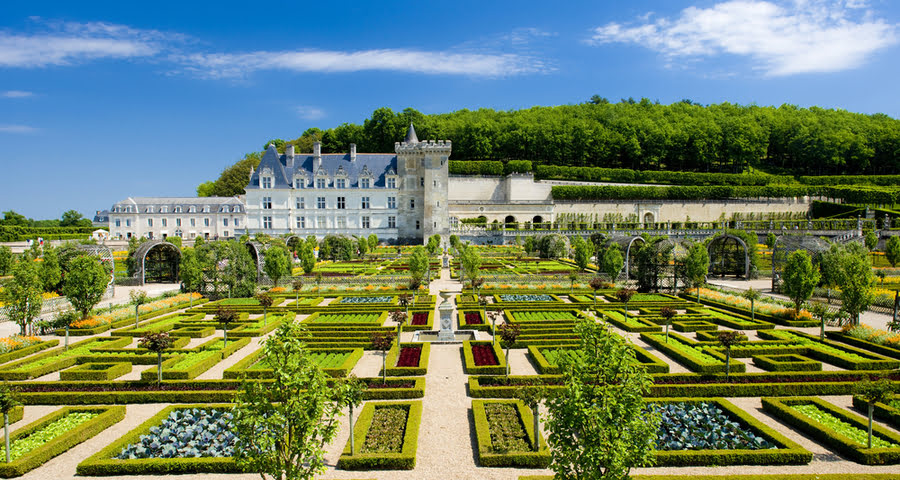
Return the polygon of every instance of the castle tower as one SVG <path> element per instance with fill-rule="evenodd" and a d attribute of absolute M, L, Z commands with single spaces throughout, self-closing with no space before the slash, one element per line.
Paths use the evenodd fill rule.
<path fill-rule="evenodd" d="M 400 238 L 412 244 L 423 243 L 432 235 L 437 234 L 441 236 L 443 244 L 448 241 L 450 225 L 449 221 L 448 198 L 449 168 L 448 163 L 451 150 L 451 142 L 441 140 L 420 142 L 411 123 L 404 141 L 395 143 L 395 151 L 397 155 L 398 174 L 401 179 L 400 190 L 398 196 L 398 226 Z"/>

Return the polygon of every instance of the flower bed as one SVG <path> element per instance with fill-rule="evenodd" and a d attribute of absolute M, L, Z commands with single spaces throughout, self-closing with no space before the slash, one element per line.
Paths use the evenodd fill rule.
<path fill-rule="evenodd" d="M 392 296 L 356 296 L 352 297 L 342 297 L 338 303 L 343 304 L 357 304 L 380 303 L 388 303 L 392 301 Z"/>
<path fill-rule="evenodd" d="M 533 452 L 534 436 L 532 411 L 519 400 L 472 400 L 472 406 L 478 445 L 479 465 L 486 467 L 511 467 L 544 468 L 549 464 L 550 456 L 543 438 L 539 438 L 541 449 Z"/>
<path fill-rule="evenodd" d="M 413 312 L 411 320 L 411 325 L 416 326 L 423 326 L 427 325 L 427 322 L 429 314 L 426 312 Z"/>
<path fill-rule="evenodd" d="M 32 336 L 15 335 L 8 337 L 0 338 L 0 355 L 13 352 L 41 343 L 42 341 L 38 336 Z"/>
<path fill-rule="evenodd" d="M 0 476 L 5 477 L 20 476 L 80 443 L 93 437 L 124 418 L 125 406 L 113 406 L 111 407 L 67 407 L 56 411 L 10 434 L 10 463 L 0 463 Z M 0 458 L 5 456 L 5 449 L 0 447 Z"/>
<path fill-rule="evenodd" d="M 336 466 L 341 469 L 352 470 L 397 469 L 414 469 L 418 439 L 418 433 L 422 410 L 422 405 L 420 401 L 404 402 L 365 403 L 354 428 L 356 455 L 350 455 L 351 448 L 349 440 Z"/>
<path fill-rule="evenodd" d="M 469 325 L 484 324 L 484 322 L 480 312 L 466 312 L 464 315 L 465 325 Z"/>
<path fill-rule="evenodd" d="M 493 366 L 499 364 L 497 357 L 490 345 L 483 345 L 480 344 L 472 346 L 472 352 L 475 366 Z"/>
<path fill-rule="evenodd" d="M 399 346 L 399 352 L 396 345 L 390 349 L 385 360 L 387 367 L 387 375 L 392 376 L 401 376 L 422 375 L 426 375 L 430 354 L 430 343 L 401 343 Z"/>
<path fill-rule="evenodd" d="M 422 349 L 419 347 L 401 347 L 399 356 L 396 365 L 399 367 L 418 367 Z"/>
<path fill-rule="evenodd" d="M 229 428 L 227 417 L 231 405 L 173 405 L 166 408 L 78 465 L 76 471 L 78 475 L 92 476 L 107 475 L 187 474 L 241 472 L 231 455 L 233 435 L 228 436 Z"/>
<path fill-rule="evenodd" d="M 130 305 L 116 309 L 111 312 L 93 316 L 87 319 L 80 319 L 73 322 L 70 327 L 75 330 L 69 333 L 77 336 L 79 330 L 87 330 L 96 329 L 100 327 L 107 329 L 112 325 L 118 322 L 134 319 L 134 306 Z M 198 293 L 185 293 L 170 297 L 164 298 L 142 305 L 138 309 L 139 313 L 142 317 L 148 314 L 174 309 L 188 303 L 193 299 L 195 303 L 203 297 Z M 101 332 L 85 332 L 85 334 L 99 333 Z"/>

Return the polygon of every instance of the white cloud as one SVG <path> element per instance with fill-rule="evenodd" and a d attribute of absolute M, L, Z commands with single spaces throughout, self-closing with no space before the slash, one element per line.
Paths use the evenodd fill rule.
<path fill-rule="evenodd" d="M 319 108 L 311 106 L 296 106 L 296 111 L 300 118 L 307 120 L 317 120 L 323 118 L 325 115 L 325 111 Z"/>
<path fill-rule="evenodd" d="M 9 98 L 25 98 L 30 97 L 34 95 L 34 93 L 29 91 L 14 90 L 11 90 L 0 93 L 0 97 Z"/>
<path fill-rule="evenodd" d="M 21 134 L 28 134 L 36 132 L 38 129 L 34 127 L 23 125 L 0 125 L 0 133 Z"/>
<path fill-rule="evenodd" d="M 167 42 L 181 40 L 185 37 L 177 34 L 167 34 L 153 30 L 142 30 L 120 25 L 98 22 L 83 23 L 65 22 L 47 22 L 41 32 L 25 34 L 21 33 L 0 32 L 0 67 L 33 68 L 51 66 L 68 65 L 89 60 L 106 58 L 125 59 L 151 57 L 159 53 Z"/>
<path fill-rule="evenodd" d="M 182 64 L 185 70 L 204 78 L 241 78 L 255 71 L 268 70 L 280 70 L 298 72 L 340 73 L 379 70 L 427 74 L 469 75 L 495 77 L 543 71 L 544 65 L 536 59 L 512 54 L 490 54 L 462 53 L 400 49 L 346 51 L 312 50 L 286 51 L 275 52 L 263 51 L 239 54 L 222 53 L 214 54 L 195 54 L 183 56 L 173 56 L 173 60 Z"/>
<path fill-rule="evenodd" d="M 710 57 L 723 54 L 748 57 L 754 61 L 754 66 L 774 77 L 801 73 L 841 71 L 856 68 L 875 52 L 897 43 L 896 26 L 874 16 L 864 0 L 795 0 L 788 2 L 753 0 L 733 0 L 716 4 L 709 8 L 690 7 L 683 10 L 677 19 L 661 18 L 654 21 L 645 20 L 633 25 L 610 23 L 595 29 L 589 43 L 597 45 L 616 42 L 637 44 L 660 53 L 671 59 L 678 57 Z"/>

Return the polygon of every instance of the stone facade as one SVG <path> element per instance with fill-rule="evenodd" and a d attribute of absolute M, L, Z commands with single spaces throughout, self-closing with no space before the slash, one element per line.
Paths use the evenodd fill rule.
<path fill-rule="evenodd" d="M 144 237 L 154 239 L 163 239 L 169 236 L 175 236 L 191 240 L 201 236 L 206 239 L 229 238 L 242 234 L 246 228 L 246 214 L 243 200 L 238 197 L 130 197 L 113 205 L 109 212 L 109 228 L 111 239 L 128 239 L 134 237 Z"/>

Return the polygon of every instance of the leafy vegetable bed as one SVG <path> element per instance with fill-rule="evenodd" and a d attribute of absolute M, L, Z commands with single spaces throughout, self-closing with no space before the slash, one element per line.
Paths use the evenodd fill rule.
<path fill-rule="evenodd" d="M 549 295 L 543 294 L 502 294 L 498 296 L 502 301 L 507 302 L 551 302 L 555 300 Z"/>
<path fill-rule="evenodd" d="M 344 304 L 355 304 L 378 303 L 387 303 L 391 301 L 393 297 L 389 296 L 377 296 L 369 297 L 362 296 L 358 297 L 343 297 L 339 303 Z"/>
<path fill-rule="evenodd" d="M 231 457 L 238 438 L 231 429 L 232 413 L 213 409 L 192 408 L 172 411 L 162 423 L 149 429 L 149 434 L 140 436 L 138 443 L 127 445 L 115 458 L 120 459 L 173 458 Z"/>
<path fill-rule="evenodd" d="M 745 429 L 726 415 L 722 410 L 713 403 L 704 402 L 702 403 L 675 403 L 651 404 L 651 407 L 658 411 L 662 419 L 656 445 L 657 450 L 721 450 L 744 449 L 754 450 L 776 448 L 771 442 Z"/>
<path fill-rule="evenodd" d="M 38 447 L 72 429 L 98 416 L 100 413 L 86 412 L 72 412 L 36 431 L 24 436 L 17 438 L 11 443 L 10 450 L 10 459 L 14 461 L 24 456 Z M 0 458 L 5 458 L 5 447 L 0 446 Z"/>
<path fill-rule="evenodd" d="M 409 409 L 402 405 L 376 405 L 373 415 L 371 424 L 367 433 L 361 453 L 398 453 L 402 450 L 404 434 Z"/>
<path fill-rule="evenodd" d="M 579 318 L 570 311 L 560 311 L 556 312 L 544 311 L 538 311 L 534 312 L 526 311 L 516 312 L 513 314 L 516 320 L 520 322 L 525 322 L 561 320 L 566 320 L 573 321 Z"/>
<path fill-rule="evenodd" d="M 494 451 L 498 453 L 503 453 L 511 451 L 527 451 L 531 448 L 528 437 L 514 404 L 497 402 L 495 403 L 485 403 L 484 408 L 490 430 L 491 443 Z"/>
<path fill-rule="evenodd" d="M 491 345 L 475 344 L 471 346 L 474 360 L 475 366 L 495 366 L 500 364 Z"/>
<path fill-rule="evenodd" d="M 378 321 L 380 314 L 323 314 L 315 318 L 313 322 L 320 323 L 375 323 Z"/>
<path fill-rule="evenodd" d="M 867 431 L 857 427 L 834 416 L 814 404 L 805 404 L 801 405 L 794 405 L 791 408 L 823 426 L 833 430 L 857 443 L 861 447 L 867 447 Z M 900 447 L 897 443 L 890 442 L 878 437 L 877 435 L 873 435 L 872 442 L 873 448 L 895 448 Z"/>
<path fill-rule="evenodd" d="M 405 346 L 401 348 L 399 357 L 397 361 L 397 367 L 418 367 L 421 354 L 421 347 L 409 347 Z"/>

